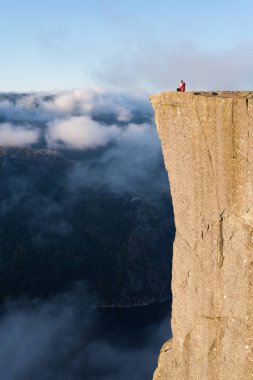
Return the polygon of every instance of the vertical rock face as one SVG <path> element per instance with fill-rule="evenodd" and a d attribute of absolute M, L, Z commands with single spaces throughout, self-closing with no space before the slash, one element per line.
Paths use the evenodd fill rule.
<path fill-rule="evenodd" d="M 173 294 L 172 319 L 173 338 L 164 345 L 160 354 L 158 367 L 154 375 L 155 380 L 243 379 L 253 379 L 253 92 L 185 93 L 175 93 L 171 92 L 152 96 L 151 101 L 155 110 L 156 123 L 162 146 L 165 163 L 169 176 L 174 208 L 176 231 L 174 246 L 172 290 Z"/>

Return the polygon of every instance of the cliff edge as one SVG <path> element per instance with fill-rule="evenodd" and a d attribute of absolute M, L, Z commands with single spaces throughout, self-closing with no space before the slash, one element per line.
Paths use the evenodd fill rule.
<path fill-rule="evenodd" d="M 170 92 L 151 96 L 159 136 L 161 140 L 165 164 L 169 176 L 175 216 L 176 236 L 174 243 L 172 285 L 173 300 L 172 311 L 172 326 L 173 338 L 163 346 L 160 353 L 158 367 L 154 375 L 154 380 L 202 380 L 253 379 L 253 92 L 218 92 L 180 93 Z"/>

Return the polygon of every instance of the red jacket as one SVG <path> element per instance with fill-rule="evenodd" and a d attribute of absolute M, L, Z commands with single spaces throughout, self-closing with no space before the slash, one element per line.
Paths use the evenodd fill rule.
<path fill-rule="evenodd" d="M 184 82 L 179 86 L 181 87 L 179 87 L 181 92 L 185 92 L 185 82 Z"/>

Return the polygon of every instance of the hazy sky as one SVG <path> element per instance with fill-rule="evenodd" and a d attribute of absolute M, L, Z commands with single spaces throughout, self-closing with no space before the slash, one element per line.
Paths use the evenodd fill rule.
<path fill-rule="evenodd" d="M 129 0 L 125 1 L 115 0 L 0 0 L 0 91 L 17 91 L 67 89 L 79 87 L 106 87 L 150 92 L 167 89 L 173 89 L 181 78 L 185 79 L 190 89 L 253 88 L 253 33 L 252 24 L 253 2 L 249 0 L 214 0 L 210 1 L 196 0 Z"/>

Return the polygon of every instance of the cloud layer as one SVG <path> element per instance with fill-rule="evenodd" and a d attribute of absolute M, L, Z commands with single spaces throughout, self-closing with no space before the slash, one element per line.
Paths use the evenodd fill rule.
<path fill-rule="evenodd" d="M 8 251 L 7 260 L 1 270 L 1 278 L 6 284 L 1 293 L 21 294 L 26 293 L 40 295 L 59 291 L 74 280 L 88 278 L 106 303 L 136 303 L 164 299 L 169 293 L 169 284 L 164 279 L 169 276 L 169 259 L 174 231 L 168 187 L 168 178 L 164 166 L 160 143 L 154 124 L 151 106 L 145 96 L 105 92 L 100 90 L 92 91 L 77 90 L 70 93 L 19 95 L 15 94 L 0 94 L 0 125 L 12 124 L 12 148 L 0 150 L 0 174 L 2 178 L 0 216 L 3 231 L 0 237 L 1 255 Z M 18 138 L 20 127 L 27 131 L 33 131 L 38 138 L 33 144 L 26 140 L 27 149 L 24 149 L 24 141 Z M 121 286 L 117 287 L 112 280 L 106 289 L 102 284 L 122 271 Z M 128 257 L 128 266 L 120 267 L 124 256 Z M 94 264 L 97 269 L 100 264 L 100 269 L 93 272 L 86 268 L 94 268 Z M 30 256 L 34 261 L 34 267 L 29 264 Z M 24 256 L 18 254 L 21 245 Z M 62 268 L 53 275 L 55 267 Z M 12 149 L 16 145 L 23 149 Z M 33 288 L 29 287 L 29 281 L 33 283 Z M 146 241 L 138 243 L 141 237 Z M 35 273 L 41 273 L 43 280 Z M 22 271 L 15 270 L 21 265 Z M 172 230 L 167 233 L 170 224 Z M 48 275 L 48 268 L 53 270 Z M 142 267 L 143 261 L 148 263 Z"/>
<path fill-rule="evenodd" d="M 0 235 L 1 254 L 5 263 L 1 268 L 1 280 L 5 284 L 0 291 L 0 299 L 8 291 L 14 296 L 18 294 L 28 294 L 35 297 L 60 292 L 74 282 L 85 279 L 92 290 L 96 288 L 99 295 L 98 304 L 154 302 L 169 296 L 169 264 L 173 235 L 173 217 L 169 202 L 167 173 L 164 168 L 160 144 L 154 125 L 151 107 L 146 96 L 107 92 L 100 90 L 76 90 L 71 92 L 52 94 L 8 95 L 0 94 L 0 175 L 4 178 L 1 188 L 0 224 L 4 227 Z M 161 345 L 170 334 L 168 311 L 160 317 L 160 305 L 137 312 L 133 309 L 116 310 L 115 316 L 108 309 L 103 312 L 91 308 L 92 303 L 87 292 L 71 291 L 44 302 L 20 302 L 16 300 L 4 310 L 0 317 L 0 378 L 6 380 L 98 380 L 138 380 L 151 378 L 154 370 Z"/>
<path fill-rule="evenodd" d="M 66 120 L 57 120 L 50 123 L 49 122 L 46 139 L 49 147 L 57 148 L 61 144 L 65 144 L 65 146 L 76 149 L 89 149 L 96 148 L 100 146 L 105 146 L 109 142 L 116 138 L 119 133 L 118 128 L 114 126 L 111 126 L 106 128 L 102 126 L 97 122 L 92 120 L 86 116 L 82 116 L 78 117 L 72 117 Z"/>
<path fill-rule="evenodd" d="M 126 93 L 112 92 L 99 89 L 93 90 L 76 90 L 53 94 L 0 95 L 0 146 L 15 147 L 27 147 L 58 150 L 64 154 L 69 151 L 78 151 L 79 157 L 67 178 L 72 188 L 78 189 L 87 184 L 97 187 L 103 187 L 115 191 L 130 191 L 135 194 L 145 182 L 150 182 L 149 177 L 156 174 L 156 181 L 152 181 L 150 191 L 165 191 L 164 172 L 160 171 L 163 165 L 160 144 L 153 121 L 153 112 L 147 96 L 139 94 L 131 95 Z M 85 151 L 95 151 L 95 155 L 86 156 Z"/>
<path fill-rule="evenodd" d="M 130 123 L 141 124 L 147 121 L 151 123 L 151 108 L 146 97 L 138 95 L 132 96 L 125 94 L 110 93 L 100 90 L 73 90 L 72 92 L 60 93 L 45 95 L 40 94 L 20 95 L 4 95 L 0 96 L 0 146 L 28 146 L 40 143 L 41 147 L 60 149 L 64 147 L 74 149 L 93 149 L 100 146 L 104 146 L 113 141 L 120 138 L 122 127 L 127 128 Z"/>
<path fill-rule="evenodd" d="M 0 318 L 0 337 L 1 341 L 0 354 L 0 378 L 6 380 L 70 380 L 95 379 L 112 380 L 142 380 L 150 378 L 156 366 L 159 349 L 164 340 L 170 336 L 169 315 L 165 317 L 166 310 L 162 311 L 163 316 L 152 318 L 145 316 L 145 311 L 137 310 L 125 310 L 110 312 L 110 310 L 96 310 L 86 305 L 88 296 L 79 285 L 79 290 L 74 290 L 45 302 L 36 302 L 28 304 L 13 303 Z M 146 313 L 161 313 L 161 306 L 157 305 L 150 309 L 146 310 Z"/>
<path fill-rule="evenodd" d="M 37 143 L 39 139 L 39 131 L 37 130 L 32 130 L 24 127 L 18 126 L 16 126 L 10 123 L 3 123 L 1 124 L 0 125 L 0 144 L 3 146 L 11 147 L 20 146 L 20 147 L 27 146 Z"/>

